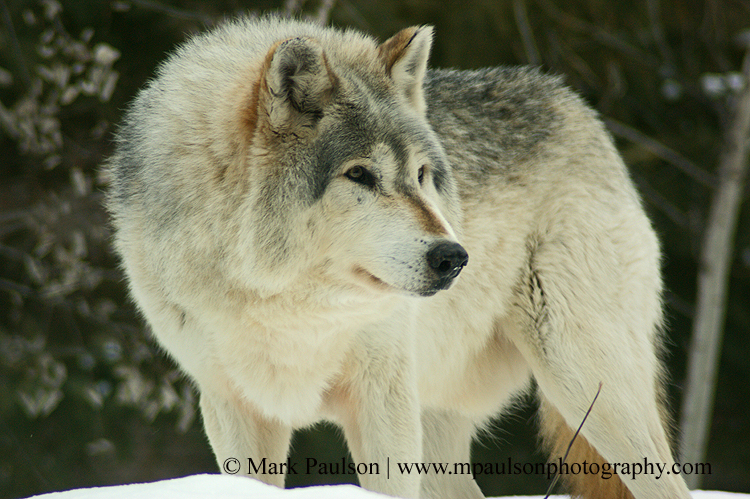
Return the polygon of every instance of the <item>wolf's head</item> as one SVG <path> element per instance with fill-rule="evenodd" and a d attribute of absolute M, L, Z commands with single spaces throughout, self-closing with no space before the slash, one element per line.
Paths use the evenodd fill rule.
<path fill-rule="evenodd" d="M 460 219 L 455 183 L 443 149 L 427 122 L 423 84 L 432 38 L 431 27 L 411 27 L 400 32 L 380 46 L 358 35 L 329 30 L 280 40 L 269 49 L 243 116 L 249 143 L 252 193 L 252 231 L 247 243 L 253 253 L 252 272 L 276 290 L 311 272 L 365 289 L 428 296 L 449 287 L 469 258 L 457 241 Z"/>

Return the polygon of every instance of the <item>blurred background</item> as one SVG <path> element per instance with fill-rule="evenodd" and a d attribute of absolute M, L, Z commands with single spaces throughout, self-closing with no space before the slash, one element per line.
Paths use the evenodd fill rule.
<path fill-rule="evenodd" d="M 189 36 L 238 13 L 288 12 L 366 31 L 382 40 L 411 24 L 433 24 L 436 29 L 432 66 L 470 69 L 484 66 L 533 64 L 563 76 L 602 115 L 632 171 L 663 243 L 665 280 L 667 285 L 669 393 L 673 413 L 678 420 L 684 392 L 702 244 L 711 202 L 718 188 L 718 170 L 737 97 L 744 85 L 740 70 L 750 37 L 750 0 L 467 0 L 460 2 L 432 0 L 213 1 L 185 0 L 0 0 L 0 498 L 14 498 L 69 488 L 146 481 L 218 470 L 202 428 L 195 392 L 155 345 L 126 294 L 126 287 L 109 243 L 110 233 L 102 203 L 106 182 L 97 169 L 112 147 L 112 131 L 126 105 L 169 51 Z M 724 335 L 707 455 L 712 474 L 703 477 L 703 488 L 750 492 L 750 203 L 743 203 L 731 254 Z M 534 462 L 545 460 L 537 451 L 533 397 L 526 398 L 475 444 L 475 461 Z M 347 452 L 337 429 L 322 424 L 294 436 L 294 455 L 334 461 Z M 477 480 L 487 495 L 544 493 L 550 481 L 544 476 L 480 476 Z M 348 480 L 352 477 L 300 476 L 289 480 L 287 486 Z"/>

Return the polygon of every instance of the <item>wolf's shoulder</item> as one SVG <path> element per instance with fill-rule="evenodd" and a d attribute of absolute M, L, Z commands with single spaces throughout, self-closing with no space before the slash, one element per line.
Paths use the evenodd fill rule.
<path fill-rule="evenodd" d="M 429 122 L 441 140 L 458 176 L 477 180 L 492 174 L 503 176 L 522 174 L 526 175 L 543 168 L 549 176 L 553 164 L 562 164 L 574 157 L 569 151 L 576 151 L 576 155 L 601 155 L 603 151 L 614 152 L 611 140 L 596 112 L 586 101 L 565 84 L 563 78 L 532 67 L 500 67 L 475 70 L 433 70 L 428 72 L 425 84 Z M 609 166 L 598 166 L 598 170 L 620 169 L 620 162 L 613 160 Z M 565 171 L 573 172 L 567 165 Z"/>
<path fill-rule="evenodd" d="M 489 118 L 508 117 L 513 114 L 529 117 L 529 113 L 539 112 L 547 115 L 565 108 L 589 109 L 584 101 L 565 84 L 562 76 L 546 73 L 538 68 L 527 66 L 503 66 L 474 70 L 436 69 L 428 71 L 425 83 L 425 90 L 428 97 L 428 103 L 435 113 L 443 113 L 459 109 L 466 110 L 478 118 L 485 116 Z"/>
<path fill-rule="evenodd" d="M 425 84 L 429 123 L 441 138 L 449 154 L 465 156 L 453 158 L 461 163 L 482 163 L 475 165 L 482 170 L 502 170 L 515 163 L 518 159 L 559 133 L 564 124 L 570 106 L 585 108 L 577 96 L 565 86 L 561 77 L 545 74 L 539 69 L 528 67 L 500 67 L 475 70 L 432 70 L 428 72 Z"/>
<path fill-rule="evenodd" d="M 487 92 L 506 95 L 521 93 L 525 95 L 541 92 L 560 91 L 567 91 L 561 76 L 546 73 L 537 67 L 527 66 L 499 66 L 472 70 L 444 69 L 435 68 L 429 70 L 425 83 L 426 88 L 438 91 L 442 90 L 454 94 L 479 96 Z"/>

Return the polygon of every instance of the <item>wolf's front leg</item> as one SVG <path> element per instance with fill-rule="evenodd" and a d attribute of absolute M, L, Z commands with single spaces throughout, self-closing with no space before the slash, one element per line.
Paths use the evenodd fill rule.
<path fill-rule="evenodd" d="M 473 423 L 467 418 L 455 412 L 433 409 L 422 410 L 424 462 L 449 463 L 449 474 L 429 473 L 422 478 L 421 499 L 451 499 L 455 498 L 470 499 L 484 499 L 483 494 L 474 480 L 471 473 L 465 473 L 463 468 L 459 471 L 454 467 L 471 462 L 470 455 L 471 443 L 475 429 Z"/>
<path fill-rule="evenodd" d="M 414 463 L 422 461 L 422 440 L 416 375 L 410 335 L 394 334 L 391 328 L 384 326 L 370 329 L 360 335 L 347 361 L 341 381 L 331 392 L 334 409 L 343 425 L 349 448 L 356 463 L 377 463 L 377 473 L 370 472 L 359 475 L 360 484 L 365 488 L 397 497 L 414 498 L 419 496 L 420 476 L 416 473 L 402 473 L 397 463 Z"/>
<path fill-rule="evenodd" d="M 200 402 L 204 425 L 219 466 L 223 473 L 242 475 L 256 478 L 266 483 L 283 488 L 288 464 L 287 456 L 291 435 L 291 428 L 275 420 L 269 419 L 259 414 L 252 408 L 238 400 L 230 400 L 209 392 L 202 392 Z"/>

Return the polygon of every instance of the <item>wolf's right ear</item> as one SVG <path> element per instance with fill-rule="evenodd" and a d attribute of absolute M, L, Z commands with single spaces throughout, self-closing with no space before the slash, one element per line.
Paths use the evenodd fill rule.
<path fill-rule="evenodd" d="M 266 120 L 272 131 L 280 134 L 295 133 L 303 128 L 313 128 L 321 116 L 324 108 L 330 100 L 337 81 L 327 62 L 325 54 L 319 43 L 307 37 L 297 37 L 282 41 L 272 47 L 267 54 L 261 79 L 259 93 L 259 120 Z"/>
<path fill-rule="evenodd" d="M 419 112 L 424 114 L 426 107 L 423 92 L 423 81 L 432 44 L 433 28 L 429 26 L 414 26 L 402 30 L 386 41 L 378 49 L 378 55 L 385 67 L 386 73 L 390 76 L 398 90 L 406 97 L 408 102 Z"/>

